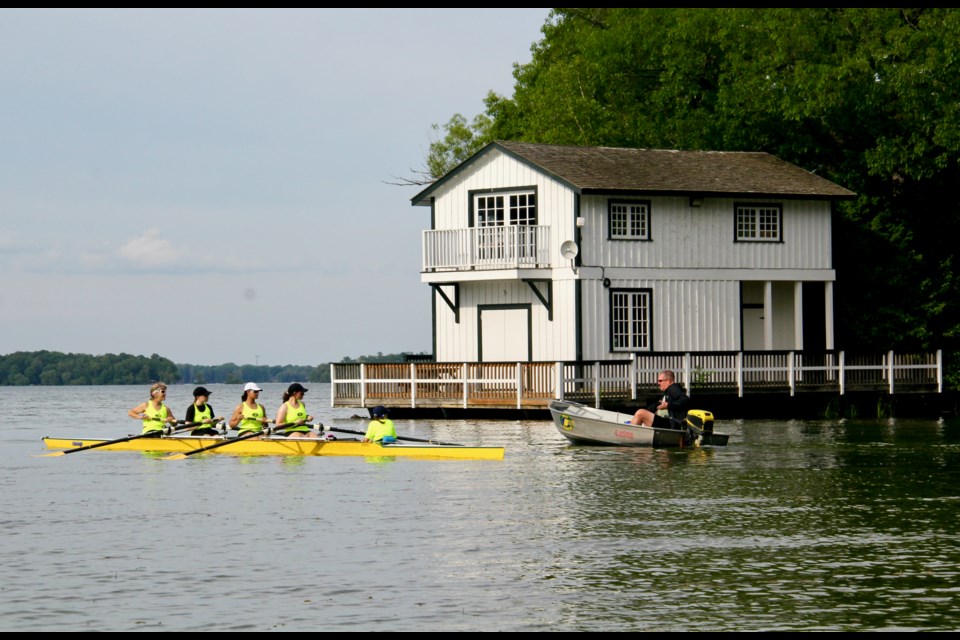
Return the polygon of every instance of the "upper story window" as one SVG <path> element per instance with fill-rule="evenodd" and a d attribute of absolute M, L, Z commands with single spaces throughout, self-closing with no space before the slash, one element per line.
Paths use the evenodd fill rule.
<path fill-rule="evenodd" d="M 781 242 L 782 224 L 782 207 L 778 204 L 737 204 L 735 207 L 736 241 L 753 242 Z"/>
<path fill-rule="evenodd" d="M 514 192 L 500 192 L 493 194 L 475 195 L 475 204 L 476 226 L 481 227 L 514 225 L 536 225 L 536 193 L 532 190 Z"/>
<path fill-rule="evenodd" d="M 609 235 L 610 239 L 641 240 L 650 240 L 650 201 L 635 201 L 631 202 L 619 201 L 610 201 L 608 205 Z"/>

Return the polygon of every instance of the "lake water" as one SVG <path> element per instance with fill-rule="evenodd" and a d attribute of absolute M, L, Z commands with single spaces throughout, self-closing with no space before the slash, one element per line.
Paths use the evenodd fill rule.
<path fill-rule="evenodd" d="M 0 388 L 2 514 L 0 518 L 0 630 L 22 631 L 936 631 L 960 629 L 960 422 L 917 420 L 727 421 L 717 415 L 716 430 L 732 434 L 729 446 L 679 451 L 569 446 L 548 421 L 397 420 L 399 435 L 506 447 L 503 461 L 447 461 L 313 457 L 296 458 L 201 455 L 174 461 L 143 453 L 92 450 L 45 458 L 42 436 L 119 438 L 140 428 L 125 412 L 147 398 L 147 386 Z M 312 414 L 325 424 L 363 431 L 367 420 L 329 406 L 329 385 L 314 384 L 305 398 Z M 227 415 L 239 401 L 241 385 L 210 385 L 217 413 Z M 182 419 L 193 385 L 171 386 L 167 402 Z M 265 383 L 262 398 L 272 418 L 285 385 Z"/>

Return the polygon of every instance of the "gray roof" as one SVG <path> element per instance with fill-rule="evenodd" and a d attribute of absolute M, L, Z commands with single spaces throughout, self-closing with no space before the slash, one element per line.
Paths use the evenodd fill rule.
<path fill-rule="evenodd" d="M 431 192 L 492 149 L 498 149 L 567 185 L 578 193 L 673 195 L 714 195 L 730 197 L 759 197 L 837 199 L 855 198 L 855 193 L 819 176 L 764 152 L 687 151 L 601 147 L 585 147 L 501 141 L 491 143 L 412 199 L 412 204 L 428 204 Z"/>

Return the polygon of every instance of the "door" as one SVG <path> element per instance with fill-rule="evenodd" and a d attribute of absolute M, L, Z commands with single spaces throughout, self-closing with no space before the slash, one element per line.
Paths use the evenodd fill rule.
<path fill-rule="evenodd" d="M 491 305 L 479 307 L 479 362 L 507 362 L 530 361 L 532 348 L 530 335 L 531 327 L 531 311 L 529 305 Z"/>
<path fill-rule="evenodd" d="M 741 350 L 748 351 L 757 351 L 765 349 L 765 320 L 764 297 L 764 282 L 741 282 Z"/>

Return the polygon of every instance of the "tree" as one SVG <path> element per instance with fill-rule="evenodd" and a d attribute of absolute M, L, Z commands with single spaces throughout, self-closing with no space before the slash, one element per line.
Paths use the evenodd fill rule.
<path fill-rule="evenodd" d="M 856 201 L 839 204 L 834 240 L 837 275 L 837 345 L 850 350 L 945 349 L 954 387 L 960 382 L 960 283 L 955 276 L 960 174 L 960 43 L 960 10 L 951 8 L 669 9 L 603 8 L 563 8 L 552 10 L 529 64 L 514 66 L 515 90 L 510 98 L 488 93 L 485 114 L 470 125 L 458 113 L 443 128 L 445 135 L 430 147 L 427 165 L 434 180 L 491 140 L 504 139 L 557 144 L 768 152 L 859 193 Z"/>

